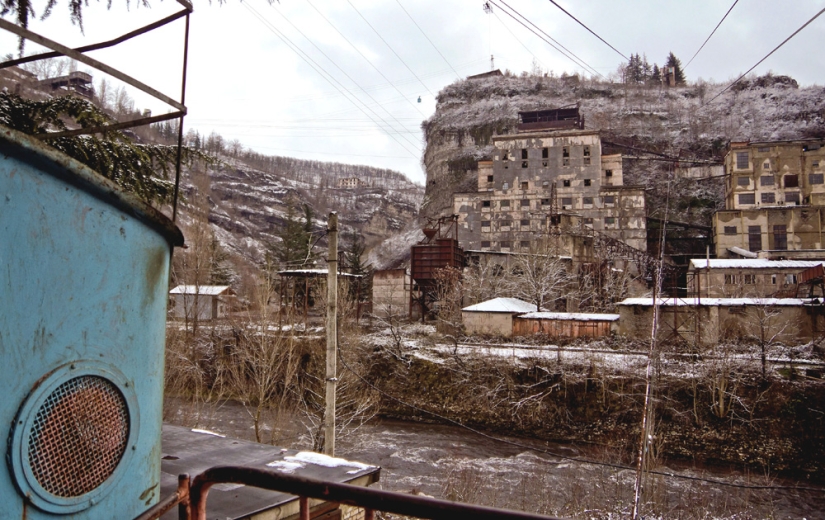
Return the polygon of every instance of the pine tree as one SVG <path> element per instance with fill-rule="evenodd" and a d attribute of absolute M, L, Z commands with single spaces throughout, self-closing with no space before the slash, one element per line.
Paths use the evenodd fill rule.
<path fill-rule="evenodd" d="M 307 205 L 303 204 L 304 216 L 303 223 L 298 217 L 294 203 L 288 201 L 285 224 L 275 233 L 280 240 L 269 244 L 267 254 L 267 262 L 273 265 L 291 269 L 304 268 L 313 264 L 314 258 L 311 248 L 313 217 L 311 208 Z"/>
<path fill-rule="evenodd" d="M 666 71 L 672 66 L 674 73 L 675 82 L 677 86 L 685 85 L 686 79 L 681 65 L 681 61 L 675 56 L 673 52 L 670 52 L 666 59 L 665 66 Z"/>
<path fill-rule="evenodd" d="M 650 77 L 650 82 L 653 83 L 660 83 L 661 81 L 661 72 L 657 64 L 654 63 L 653 66 Z"/>

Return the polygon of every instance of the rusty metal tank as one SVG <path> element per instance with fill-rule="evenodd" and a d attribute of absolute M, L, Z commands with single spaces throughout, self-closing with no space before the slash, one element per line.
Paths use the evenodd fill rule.
<path fill-rule="evenodd" d="M 159 499 L 160 450 L 166 307 L 171 250 L 184 241 L 179 230 L 163 215 L 123 191 L 87 167 L 28 136 L 0 127 L 0 334 L 0 432 L 6 452 L 6 465 L 0 472 L 0 501 L 3 518 L 134 518 Z"/>

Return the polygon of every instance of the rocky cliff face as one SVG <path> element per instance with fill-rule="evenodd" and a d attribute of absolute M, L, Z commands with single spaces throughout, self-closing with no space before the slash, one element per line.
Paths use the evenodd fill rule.
<path fill-rule="evenodd" d="M 475 191 L 476 161 L 489 160 L 492 149 L 491 136 L 515 133 L 518 112 L 579 104 L 588 129 L 600 129 L 606 153 L 620 152 L 625 155 L 624 168 L 625 184 L 644 184 L 652 190 L 648 206 L 654 216 L 664 213 L 668 179 L 674 178 L 672 162 L 633 159 L 642 152 L 609 144 L 614 143 L 688 159 L 711 160 L 722 158 L 728 141 L 761 139 L 770 140 L 825 136 L 825 89 L 819 86 L 798 87 L 792 79 L 779 76 L 765 76 L 744 81 L 718 97 L 723 85 L 704 83 L 674 88 L 655 86 L 628 86 L 568 77 L 522 76 L 501 76 L 456 82 L 439 92 L 436 114 L 423 123 L 426 141 L 424 160 L 427 176 L 425 198 L 420 211 L 424 218 L 450 213 L 452 193 L 459 191 Z M 669 189 L 678 201 L 671 206 L 671 218 L 705 224 L 714 210 L 722 206 L 724 194 L 717 182 L 682 182 L 677 180 Z"/>

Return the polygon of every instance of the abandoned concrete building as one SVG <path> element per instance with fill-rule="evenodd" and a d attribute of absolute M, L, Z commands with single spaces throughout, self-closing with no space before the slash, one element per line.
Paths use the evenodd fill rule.
<path fill-rule="evenodd" d="M 823 226 L 825 219 L 825 142 L 817 138 L 803 140 L 763 142 L 733 142 L 725 159 L 726 190 L 725 209 L 716 213 L 712 222 L 716 256 L 720 258 L 752 255 L 767 258 L 822 258 L 824 253 Z"/>
<path fill-rule="evenodd" d="M 639 186 L 623 186 L 621 155 L 603 155 L 599 131 L 583 130 L 583 121 L 576 108 L 519 113 L 520 121 L 517 134 L 492 137 L 494 149 L 491 161 L 479 161 L 477 191 L 453 194 L 453 209 L 458 218 L 458 240 L 466 250 L 509 252 L 531 252 L 552 233 L 586 237 L 605 235 L 641 251 L 646 251 L 646 219 L 644 189 Z M 567 255 L 575 255 L 573 250 L 558 252 Z M 559 229 L 562 222 L 568 223 L 566 229 Z M 566 248 L 570 249 L 575 241 L 568 241 Z"/>
<path fill-rule="evenodd" d="M 744 297 L 759 298 L 776 297 L 784 295 L 795 296 L 799 285 L 803 280 L 799 275 L 813 268 L 822 266 L 825 262 L 805 260 L 730 259 L 693 259 L 690 263 L 687 279 L 688 297 L 713 298 L 739 298 Z"/>

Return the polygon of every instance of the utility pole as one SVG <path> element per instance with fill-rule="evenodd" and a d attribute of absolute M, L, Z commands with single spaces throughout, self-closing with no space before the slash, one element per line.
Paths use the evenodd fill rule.
<path fill-rule="evenodd" d="M 326 368 L 324 434 L 324 454 L 334 457 L 335 445 L 335 422 L 337 371 L 337 304 L 338 282 L 338 218 L 336 212 L 330 212 L 328 220 L 328 236 L 329 244 L 328 254 L 327 307 L 326 330 Z"/>

